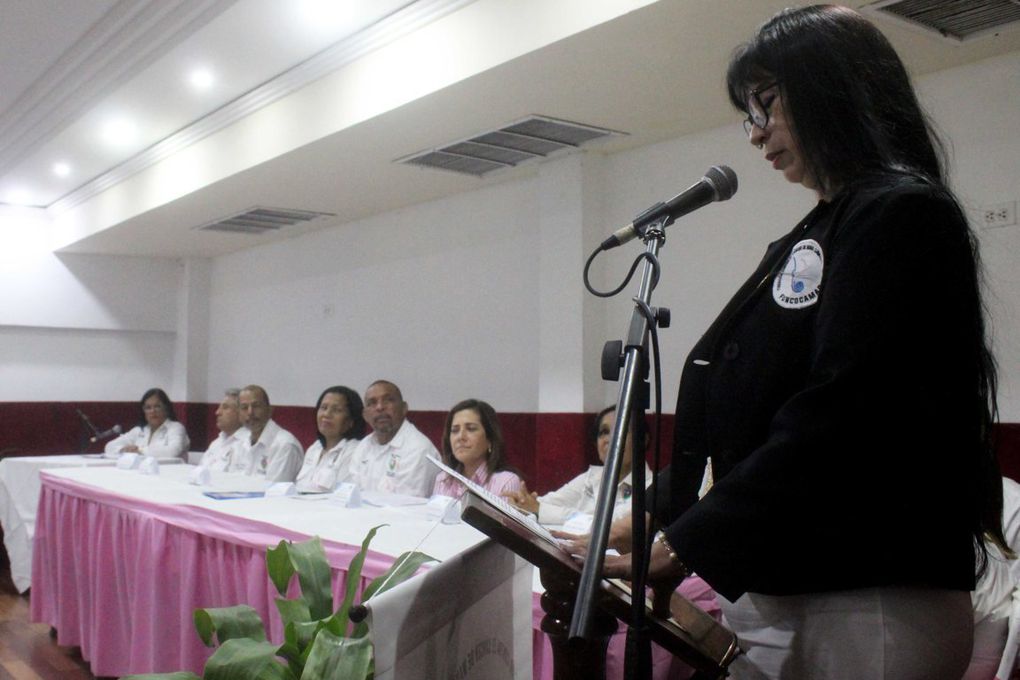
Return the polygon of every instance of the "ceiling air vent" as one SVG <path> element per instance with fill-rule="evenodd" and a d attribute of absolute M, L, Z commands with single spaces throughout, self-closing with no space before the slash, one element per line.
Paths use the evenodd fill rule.
<path fill-rule="evenodd" d="M 880 0 L 860 8 L 863 12 L 875 16 L 892 19 L 903 25 L 935 34 L 955 43 L 959 43 L 996 34 L 1008 26 L 1020 21 L 1020 0 Z"/>
<path fill-rule="evenodd" d="M 274 232 L 289 226 L 335 217 L 335 214 L 303 210 L 258 206 L 240 213 L 203 225 L 194 228 L 198 230 L 250 234 L 261 234 L 269 232 Z"/>
<path fill-rule="evenodd" d="M 574 150 L 586 143 L 601 138 L 626 134 L 608 129 L 540 116 L 532 116 L 499 129 L 487 132 L 438 148 L 416 153 L 396 160 L 399 163 L 441 169 L 476 176 L 482 176 L 493 171 L 548 157 L 559 152 Z"/>

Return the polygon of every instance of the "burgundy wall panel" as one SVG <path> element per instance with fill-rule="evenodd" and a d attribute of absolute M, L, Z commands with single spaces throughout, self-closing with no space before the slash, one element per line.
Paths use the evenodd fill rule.
<path fill-rule="evenodd" d="M 542 493 L 558 487 L 596 461 L 595 444 L 591 437 L 594 421 L 594 414 L 562 413 L 502 413 L 500 417 L 509 461 L 522 475 L 530 488 Z M 119 423 L 126 430 L 138 422 L 138 402 L 2 402 L 0 406 L 0 455 L 35 455 L 75 452 L 84 444 L 88 434 L 75 409 L 84 412 L 100 431 Z M 175 405 L 176 416 L 188 429 L 192 450 L 204 450 L 216 434 L 215 415 L 217 404 L 189 403 Z M 273 417 L 280 425 L 294 433 L 305 448 L 313 441 L 316 433 L 314 406 L 276 406 Z M 1004 475 L 1020 481 L 1020 423 L 1006 423 L 998 426 L 996 431 L 999 461 Z M 447 413 L 440 411 L 411 411 L 408 418 L 439 447 Z M 662 423 L 662 465 L 668 463 L 672 440 L 673 415 L 666 415 Z M 102 451 L 102 445 L 98 443 L 86 446 L 88 452 Z"/>

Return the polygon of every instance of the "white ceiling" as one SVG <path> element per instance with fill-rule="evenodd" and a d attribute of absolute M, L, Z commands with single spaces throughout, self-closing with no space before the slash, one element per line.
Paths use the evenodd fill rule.
<path fill-rule="evenodd" d="M 738 116 L 727 105 L 722 80 L 730 50 L 789 0 L 397 0 L 354 2 L 324 0 L 330 5 L 354 6 L 360 32 L 348 22 L 303 22 L 291 0 L 0 0 L 0 203 L 19 199 L 46 209 L 58 233 L 57 244 L 67 251 L 172 256 L 213 256 L 519 176 L 535 167 L 499 171 L 484 180 L 394 164 L 395 159 L 538 114 L 624 131 L 629 135 L 592 146 L 606 153 L 730 123 L 739 131 Z M 880 22 L 915 76 L 1020 49 L 1020 31 L 1014 30 L 961 45 Z M 273 235 L 249 236 L 195 231 L 194 227 L 259 204 L 334 213 L 337 217 Z M 102 126 L 119 115 L 135 120 L 137 139 L 117 149 L 102 141 Z M 197 93 L 185 83 L 188 71 L 204 65 L 217 75 L 213 88 Z M 54 177 L 51 166 L 62 159 L 73 168 L 66 178 Z"/>

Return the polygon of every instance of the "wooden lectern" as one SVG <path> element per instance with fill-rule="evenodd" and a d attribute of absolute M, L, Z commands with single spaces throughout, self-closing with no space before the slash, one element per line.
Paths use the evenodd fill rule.
<path fill-rule="evenodd" d="M 555 680 L 589 678 L 604 680 L 607 643 L 616 628 L 616 619 L 629 620 L 632 595 L 623 583 L 604 579 L 594 623 L 594 642 L 579 644 L 566 640 L 581 569 L 562 549 L 502 508 L 469 489 L 463 497 L 462 519 L 538 568 L 546 591 L 540 599 L 545 616 L 540 627 L 550 638 L 553 651 Z M 670 618 L 664 619 L 653 614 L 649 603 L 647 616 L 651 639 L 695 669 L 694 680 L 706 680 L 726 677 L 727 667 L 740 652 L 735 635 L 689 601 L 674 592 L 670 605 Z"/>

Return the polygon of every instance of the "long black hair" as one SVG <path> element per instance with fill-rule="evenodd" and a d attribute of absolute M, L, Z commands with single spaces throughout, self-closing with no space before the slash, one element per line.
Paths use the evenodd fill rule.
<path fill-rule="evenodd" d="M 840 6 L 820 5 L 782 11 L 764 24 L 752 40 L 736 50 L 726 76 L 730 100 L 737 109 L 746 110 L 748 90 L 767 81 L 777 81 L 785 110 L 793 122 L 793 133 L 803 155 L 806 166 L 826 192 L 845 187 L 872 172 L 903 172 L 920 176 L 938 185 L 944 184 L 945 153 L 943 144 L 921 107 L 902 61 L 884 35 L 856 11 Z"/>
<path fill-rule="evenodd" d="M 878 175 L 912 178 L 929 184 L 959 207 L 959 203 L 946 183 L 946 148 L 919 103 L 903 63 L 885 36 L 859 13 L 846 7 L 819 5 L 781 11 L 763 25 L 753 39 L 735 50 L 726 76 L 729 98 L 736 109 L 747 112 L 750 89 L 776 81 L 794 138 L 800 148 L 806 168 L 825 194 L 840 190 Z M 974 370 L 972 409 L 959 417 L 969 419 L 976 447 L 974 493 L 977 502 L 971 524 L 980 556 L 978 569 L 982 571 L 987 555 L 984 542 L 986 537 L 1011 554 L 1001 531 L 1002 482 L 995 454 L 993 430 L 997 415 L 997 369 L 987 340 L 980 282 L 980 261 L 976 236 L 968 226 L 968 240 L 972 263 L 971 360 Z"/>

